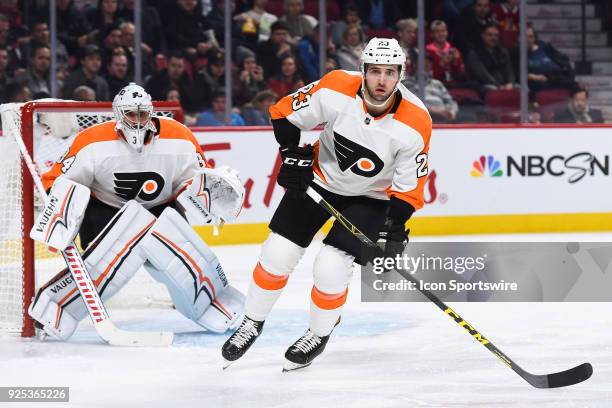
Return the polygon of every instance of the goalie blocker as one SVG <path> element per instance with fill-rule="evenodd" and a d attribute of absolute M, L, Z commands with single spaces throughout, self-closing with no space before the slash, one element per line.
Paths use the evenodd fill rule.
<path fill-rule="evenodd" d="M 83 255 L 87 267 L 103 301 L 108 300 L 127 283 L 141 266 L 151 274 L 153 278 L 166 285 L 178 311 L 201 326 L 213 332 L 224 332 L 234 324 L 242 313 L 244 295 L 229 285 L 217 257 L 197 235 L 185 220 L 173 208 L 166 208 L 158 220 L 136 201 L 129 201 L 112 219 L 87 249 Z M 30 315 L 48 335 L 61 340 L 69 339 L 80 321 L 87 316 L 87 311 L 68 270 L 64 269 L 38 291 L 29 311 Z M 70 214 L 71 209 L 68 203 L 66 208 L 58 207 L 64 214 Z"/>

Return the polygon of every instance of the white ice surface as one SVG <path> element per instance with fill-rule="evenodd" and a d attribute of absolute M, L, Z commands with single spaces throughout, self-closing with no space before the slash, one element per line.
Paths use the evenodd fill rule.
<path fill-rule="evenodd" d="M 244 358 L 225 371 L 221 370 L 220 346 L 228 336 L 204 333 L 173 310 L 111 310 L 111 315 L 120 328 L 135 330 L 163 329 L 177 332 L 175 344 L 168 348 L 118 348 L 102 344 L 89 323 L 83 323 L 71 341 L 65 343 L 0 336 L 0 386 L 70 386 L 70 403 L 0 403 L 0 407 L 232 407 L 437 407 L 612 408 L 612 303 L 455 303 L 453 308 L 524 369 L 539 374 L 560 371 L 587 361 L 593 363 L 594 375 L 588 381 L 568 388 L 544 390 L 534 389 L 469 336 L 433 305 L 428 303 L 360 303 L 359 273 L 354 276 L 342 323 L 333 334 L 326 350 L 309 369 L 281 374 L 285 350 L 307 327 L 312 261 L 319 245 L 313 244 L 291 278 L 286 289 L 266 323 L 262 336 Z M 245 292 L 259 252 L 259 245 L 214 247 L 232 284 Z M 482 239 L 518 241 L 548 239 L 566 241 L 610 240 L 610 234 L 563 236 L 452 237 L 457 240 Z"/>

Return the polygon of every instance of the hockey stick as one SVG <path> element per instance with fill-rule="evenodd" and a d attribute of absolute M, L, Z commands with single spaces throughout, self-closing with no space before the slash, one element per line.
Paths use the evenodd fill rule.
<path fill-rule="evenodd" d="M 454 321 L 463 328 L 477 341 L 484 346 L 532 386 L 538 388 L 555 388 L 568 386 L 582 382 L 591 377 L 593 369 L 590 363 L 585 363 L 564 371 L 550 374 L 538 375 L 527 372 L 507 356 L 453 310 L 449 307 L 430 291 L 421 288 L 416 279 L 410 274 L 403 270 L 392 269 L 408 281 L 414 282 L 421 293 L 437 306 Z M 365 235 L 310 186 L 305 193 L 335 218 L 345 228 L 365 245 L 376 250 L 382 257 L 382 249 Z"/>
<path fill-rule="evenodd" d="M 174 334 L 170 332 L 132 332 L 119 329 L 112 322 L 87 269 L 74 241 L 61 252 L 78 290 L 84 302 L 95 329 L 99 336 L 110 345 L 119 346 L 167 346 L 172 344 Z M 37 189 L 46 202 L 47 195 L 32 159 L 23 141 L 17 136 L 17 132 L 13 131 L 14 138 L 22 154 L 23 159 L 31 175 Z M 13 125 L 13 121 L 6 121 Z"/>

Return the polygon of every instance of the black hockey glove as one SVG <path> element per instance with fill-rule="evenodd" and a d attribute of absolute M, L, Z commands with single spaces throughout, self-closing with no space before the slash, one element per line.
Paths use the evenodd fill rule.
<path fill-rule="evenodd" d="M 394 257 L 402 254 L 409 239 L 408 237 L 410 230 L 405 230 L 405 224 L 395 224 L 391 218 L 388 217 L 383 227 L 379 233 L 378 244 L 383 249 L 385 257 Z"/>
<path fill-rule="evenodd" d="M 279 185 L 286 188 L 290 191 L 298 193 L 304 193 L 313 179 L 314 148 L 310 144 L 303 147 L 288 145 L 279 148 L 282 160 L 282 164 L 278 174 L 277 181 Z"/>

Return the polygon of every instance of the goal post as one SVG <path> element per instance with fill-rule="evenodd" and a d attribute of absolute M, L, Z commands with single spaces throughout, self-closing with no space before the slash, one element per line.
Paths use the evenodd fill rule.
<path fill-rule="evenodd" d="M 27 337 L 35 335 L 33 324 L 27 312 L 37 286 L 64 268 L 61 257 L 50 254 L 47 250 L 30 239 L 29 235 L 38 209 L 42 207 L 42 201 L 35 192 L 34 183 L 14 138 L 20 138 L 34 161 L 39 174 L 44 173 L 65 153 L 77 134 L 90 126 L 114 119 L 111 102 L 85 102 L 45 99 L 20 104 L 12 103 L 1 105 L 2 131 L 0 138 L 0 149 L 3 159 L 0 163 L 0 333 L 15 333 Z M 184 117 L 180 104 L 172 102 L 154 102 L 154 115 L 170 117 L 182 122 Z"/>

